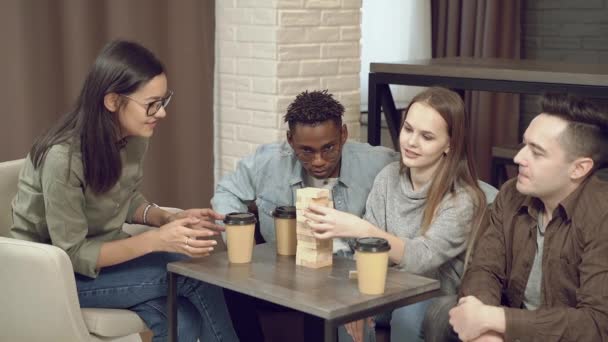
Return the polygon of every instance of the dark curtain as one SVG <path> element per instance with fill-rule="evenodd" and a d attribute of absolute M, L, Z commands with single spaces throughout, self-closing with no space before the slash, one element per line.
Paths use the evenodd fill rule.
<path fill-rule="evenodd" d="M 207 206 L 213 193 L 213 77 L 214 55 L 214 1 L 182 0 L 103 0 L 93 1 L 71 0 L 2 0 L 0 4 L 0 40 L 2 47 L 0 70 L 5 79 L 0 86 L 1 115 L 3 123 L 0 127 L 0 161 L 24 158 L 35 138 L 45 130 L 73 105 L 88 69 L 101 48 L 112 39 L 119 38 L 137 41 L 153 51 L 165 63 L 170 87 L 175 93 L 166 118 L 156 129 L 147 157 L 143 191 L 149 199 L 163 205 L 182 207 Z"/>
<path fill-rule="evenodd" d="M 432 29 L 433 57 L 466 57 L 520 59 L 521 17 L 521 0 L 502 1 L 498 0 L 432 0 Z M 474 156 L 480 177 L 486 181 L 490 179 L 491 151 L 492 146 L 503 146 L 516 145 L 519 139 L 519 95 L 514 94 L 467 91 L 465 95 L 465 103 L 470 118 L 469 123 Z"/>

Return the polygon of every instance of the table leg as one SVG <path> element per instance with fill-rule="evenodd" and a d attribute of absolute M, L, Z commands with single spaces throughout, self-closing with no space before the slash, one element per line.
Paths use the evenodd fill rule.
<path fill-rule="evenodd" d="M 381 113 L 379 93 L 378 86 L 375 75 L 372 73 L 370 73 L 368 79 L 368 143 L 373 146 L 378 146 L 381 142 Z"/>
<path fill-rule="evenodd" d="M 305 314 L 304 317 L 304 341 L 314 341 L 337 342 L 337 327 L 330 321 L 311 315 Z"/>
<path fill-rule="evenodd" d="M 168 298 L 167 302 L 168 308 L 167 307 L 168 319 L 168 332 L 169 342 L 178 342 L 177 327 L 177 275 L 172 272 L 168 272 L 167 279 L 168 277 Z"/>

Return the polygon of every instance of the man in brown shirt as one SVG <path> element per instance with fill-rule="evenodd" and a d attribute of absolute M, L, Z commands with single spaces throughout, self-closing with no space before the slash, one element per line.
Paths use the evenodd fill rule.
<path fill-rule="evenodd" d="M 470 266 L 463 279 L 458 305 L 450 311 L 450 322 L 460 339 L 467 341 L 608 341 L 608 182 L 597 177 L 596 170 L 606 166 L 608 150 L 608 116 L 586 101 L 562 95 L 546 95 L 541 102 L 542 112 L 531 122 L 524 135 L 523 146 L 513 160 L 519 165 L 519 175 L 503 186 L 492 208 L 488 223 L 480 233 Z"/>

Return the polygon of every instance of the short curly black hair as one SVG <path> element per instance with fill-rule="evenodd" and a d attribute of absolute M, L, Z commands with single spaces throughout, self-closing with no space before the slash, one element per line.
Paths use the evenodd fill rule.
<path fill-rule="evenodd" d="M 334 121 L 340 127 L 342 123 L 342 117 L 345 110 L 342 104 L 334 98 L 332 94 L 328 93 L 328 90 L 316 90 L 314 91 L 305 91 L 297 95 L 294 101 L 290 104 L 284 117 L 284 121 L 288 123 L 289 129 L 293 130 L 296 124 L 300 123 L 310 125 L 315 125 L 330 120 Z"/>

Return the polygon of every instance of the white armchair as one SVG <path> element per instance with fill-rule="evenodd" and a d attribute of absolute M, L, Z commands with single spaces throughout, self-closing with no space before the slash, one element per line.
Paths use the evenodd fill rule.
<path fill-rule="evenodd" d="M 69 258 L 63 250 L 51 245 L 18 240 L 6 237 L 12 221 L 11 212 L 11 202 L 17 190 L 18 174 L 25 160 L 24 159 L 0 163 L 0 260 L 2 264 L 0 272 L 0 306 L 3 313 L 0 319 L 0 341 L 56 341 L 67 342 L 98 341 L 128 342 L 141 341 L 139 333 L 148 330 L 144 322 L 133 311 L 114 309 L 81 309 L 77 295 L 73 269 Z M 130 225 L 125 230 L 132 232 L 145 228 Z"/>

